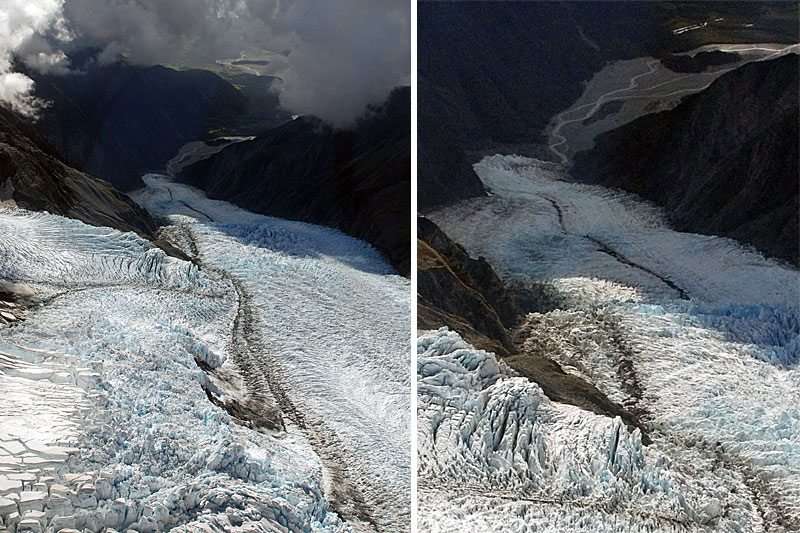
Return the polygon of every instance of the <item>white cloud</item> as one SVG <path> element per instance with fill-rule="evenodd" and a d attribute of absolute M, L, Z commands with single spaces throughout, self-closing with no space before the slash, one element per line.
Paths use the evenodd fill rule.
<path fill-rule="evenodd" d="M 32 94 L 34 82 L 22 73 L 12 72 L 12 61 L 18 52 L 40 36 L 48 32 L 64 32 L 65 25 L 61 12 L 63 0 L 4 0 L 4 6 L 0 13 L 0 99 L 22 114 L 33 115 L 41 104 Z M 33 66 L 40 65 L 44 68 L 54 68 L 64 54 L 47 48 L 37 50 L 32 62 Z"/>
<path fill-rule="evenodd" d="M 39 107 L 39 101 L 31 95 L 33 87 L 33 81 L 28 77 L 20 73 L 8 72 L 0 73 L 0 101 L 6 102 L 16 111 L 24 115 L 33 116 Z"/>
<path fill-rule="evenodd" d="M 20 103 L 31 99 L 32 84 L 11 73 L 12 58 L 16 57 L 30 68 L 56 74 L 66 72 L 64 47 L 94 46 L 101 50 L 100 60 L 111 61 L 122 55 L 134 63 L 151 64 L 170 62 L 212 62 L 217 59 L 239 56 L 244 50 L 261 49 L 287 53 L 271 67 L 283 80 L 277 87 L 283 107 L 296 114 L 313 114 L 338 125 L 345 125 L 358 116 L 367 104 L 381 102 L 395 85 L 408 84 L 410 75 L 410 3 L 402 0 L 292 0 L 114 0 L 3 0 L 7 5 L 0 14 L 0 71 L 6 84 L 0 93 L 0 98 L 22 110 Z"/>

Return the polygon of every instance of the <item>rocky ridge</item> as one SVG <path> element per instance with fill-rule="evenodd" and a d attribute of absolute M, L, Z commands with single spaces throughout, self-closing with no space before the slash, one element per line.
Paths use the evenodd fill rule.
<path fill-rule="evenodd" d="M 778 59 L 747 64 L 722 76 L 704 91 L 688 97 L 675 109 L 645 116 L 597 138 L 593 149 L 576 155 L 572 174 L 581 180 L 627 190 L 663 206 L 676 230 L 730 237 L 750 245 L 767 255 L 800 265 L 798 212 L 800 207 L 798 151 L 800 61 L 795 53 Z"/>
<path fill-rule="evenodd" d="M 472 259 L 464 248 L 450 239 L 434 222 L 423 216 L 418 216 L 417 222 L 418 276 L 418 329 L 436 329 L 444 325 L 457 332 L 475 346 L 503 355 L 508 355 L 515 352 L 508 330 L 514 327 L 524 315 L 522 309 L 484 258 Z"/>

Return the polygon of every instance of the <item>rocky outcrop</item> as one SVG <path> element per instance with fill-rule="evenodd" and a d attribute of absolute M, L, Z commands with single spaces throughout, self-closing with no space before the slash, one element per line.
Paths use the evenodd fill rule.
<path fill-rule="evenodd" d="M 24 284 L 20 284 L 7 282 L 0 282 L 0 326 L 7 324 L 14 324 L 27 318 L 27 311 L 25 299 L 32 294 L 32 290 Z"/>
<path fill-rule="evenodd" d="M 795 53 L 778 59 L 748 64 L 722 76 L 704 91 L 688 97 L 675 109 L 646 116 L 597 138 L 593 150 L 577 154 L 573 174 L 580 179 L 636 193 L 664 207 L 677 230 L 730 237 L 751 245 L 766 254 L 799 265 L 800 261 L 798 214 L 800 210 L 798 153 L 799 79 L 800 61 Z"/>
<path fill-rule="evenodd" d="M 417 216 L 417 242 L 418 258 L 417 271 L 418 293 L 418 329 L 437 329 L 444 325 L 459 333 L 474 346 L 508 356 L 515 351 L 508 332 L 525 313 L 484 258 L 472 259 L 462 247 L 453 241 L 434 223 L 424 216 Z"/>
<path fill-rule="evenodd" d="M 37 127 L 61 152 L 76 167 L 107 180 L 120 190 L 127 191 L 144 186 L 140 176 L 149 171 L 162 171 L 167 161 L 186 143 L 207 137 L 209 132 L 234 123 L 246 107 L 246 99 L 235 87 L 212 72 L 199 70 L 178 71 L 161 66 L 144 67 L 123 64 L 89 67 L 84 73 L 65 75 L 39 75 L 31 73 L 36 83 L 36 96 L 50 103 L 42 112 Z"/>
<path fill-rule="evenodd" d="M 34 210 L 45 210 L 55 214 L 78 219 L 92 225 L 113 227 L 122 231 L 134 231 L 147 238 L 152 238 L 157 226 L 147 212 L 138 206 L 134 201 L 107 182 L 77 170 L 69 165 L 52 144 L 29 125 L 4 108 L 0 108 L 0 201 L 12 199 L 18 206 Z"/>
<path fill-rule="evenodd" d="M 209 197 L 229 201 L 254 212 L 333 227 L 370 243 L 402 274 L 410 275 L 410 88 L 395 89 L 386 104 L 375 109 L 354 128 L 347 130 L 334 130 L 315 119 L 302 117 L 267 132 L 250 141 L 233 144 L 207 159 L 186 167 L 178 176 L 178 180 L 204 189 Z"/>

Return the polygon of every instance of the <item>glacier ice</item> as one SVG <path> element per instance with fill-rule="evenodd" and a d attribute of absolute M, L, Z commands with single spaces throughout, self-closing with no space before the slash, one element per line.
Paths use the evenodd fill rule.
<path fill-rule="evenodd" d="M 672 231 L 659 209 L 627 193 L 571 182 L 558 165 L 518 156 L 495 155 L 476 163 L 475 169 L 492 196 L 466 200 L 430 213 L 431 218 L 474 256 L 484 256 L 511 287 L 539 281 L 553 285 L 563 304 L 547 313 L 531 313 L 520 327 L 522 356 L 552 357 L 567 371 L 587 379 L 611 399 L 636 413 L 653 443 L 643 447 L 640 436 L 617 420 L 548 401 L 537 385 L 515 375 L 492 355 L 475 350 L 450 331 L 429 332 L 418 339 L 419 527 L 424 531 L 492 530 L 517 531 L 788 531 L 800 530 L 800 375 L 799 272 L 727 239 Z"/>
<path fill-rule="evenodd" d="M 0 214 L 0 275 L 2 281 L 31 287 L 26 320 L 0 327 L 0 390 L 4 407 L 0 412 L 0 489 L 15 509 L 0 507 L 5 527 L 24 529 L 40 519 L 50 528 L 204 531 L 347 531 L 359 527 L 358 519 L 340 515 L 336 483 L 342 481 L 365 498 L 363 514 L 388 531 L 405 529 L 410 520 L 408 427 L 410 415 L 409 348 L 409 286 L 367 244 L 326 228 L 254 215 L 157 176 L 148 176 L 149 186 L 135 197 L 169 222 L 164 233 L 197 262 L 174 259 L 134 234 L 93 227 L 62 217 L 5 207 Z M 256 431 L 237 423 L 233 416 L 207 399 L 207 389 L 234 400 L 252 392 L 242 374 L 231 338 L 244 297 L 253 313 L 246 332 L 263 352 L 251 354 L 279 367 L 280 382 L 306 427 L 286 415 L 282 431 Z M 332 440 L 329 450 L 313 439 L 317 429 Z M 39 508 L 42 493 L 44 517 L 31 517 Z"/>
<path fill-rule="evenodd" d="M 625 517 L 631 531 L 684 531 L 681 525 L 700 527 L 713 520 L 719 531 L 754 522 L 747 501 L 733 490 L 734 481 L 690 470 L 657 445 L 644 447 L 639 429 L 629 430 L 619 418 L 609 418 L 550 401 L 536 384 L 516 375 L 493 355 L 470 347 L 455 333 L 443 329 L 418 338 L 418 440 L 420 500 L 457 496 L 488 517 L 483 527 L 498 528 L 506 519 L 519 520 L 519 528 L 533 527 L 521 513 L 509 518 L 496 510 L 498 504 L 533 508 L 524 513 L 543 514 L 537 520 L 547 527 L 546 515 L 562 515 L 562 525 L 577 529 L 583 521 L 596 522 L 599 515 Z M 436 520 L 453 520 L 448 526 L 453 531 L 465 525 L 456 520 L 456 509 L 448 505 L 443 509 L 430 509 L 431 517 L 420 511 L 420 519 L 426 530 L 449 530 Z M 724 507 L 727 516 L 719 516 Z"/>

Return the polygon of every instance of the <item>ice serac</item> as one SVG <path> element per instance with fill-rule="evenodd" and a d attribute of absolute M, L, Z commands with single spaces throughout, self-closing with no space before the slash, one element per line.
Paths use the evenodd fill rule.
<path fill-rule="evenodd" d="M 0 516 L 3 526 L 47 529 L 166 531 L 296 531 L 341 532 L 372 525 L 383 531 L 407 531 L 410 523 L 408 430 L 410 413 L 408 323 L 409 286 L 369 245 L 331 229 L 256 215 L 204 197 L 200 191 L 148 175 L 149 187 L 134 196 L 169 222 L 163 230 L 194 262 L 170 257 L 135 234 L 7 205 L 0 208 L 0 291 L 26 292 L 31 304 L 23 319 L 0 323 L 0 461 Z M 283 424 L 246 423 L 248 411 L 221 408 L 210 396 L 227 405 L 257 405 L 282 417 Z"/>
<path fill-rule="evenodd" d="M 712 475 L 685 471 L 683 463 L 656 446 L 644 447 L 638 430 L 629 431 L 620 419 L 598 416 L 575 407 L 551 402 L 536 384 L 518 377 L 490 353 L 474 349 L 457 335 L 444 329 L 424 335 L 418 341 L 418 436 L 420 527 L 425 531 L 449 531 L 468 526 L 521 532 L 534 525 L 537 531 L 561 531 L 570 530 L 655 532 L 672 531 L 700 531 L 709 526 L 719 531 L 735 531 L 738 524 L 753 524 L 754 517 L 744 497 L 715 482 Z"/>
<path fill-rule="evenodd" d="M 520 356 L 500 360 L 476 350 L 449 331 L 429 332 L 418 341 L 420 397 L 418 412 L 422 496 L 419 501 L 424 531 L 445 531 L 468 527 L 524 531 L 532 525 L 548 533 L 580 528 L 595 532 L 794 531 L 800 529 L 800 511 L 795 496 L 800 488 L 800 372 L 800 311 L 800 273 L 731 239 L 673 231 L 661 209 L 623 191 L 573 182 L 559 165 L 530 158 L 498 155 L 484 158 L 474 169 L 494 195 L 460 202 L 432 212 L 430 216 L 473 256 L 483 256 L 506 283 L 548 279 L 562 299 L 558 308 L 529 314 L 515 333 Z M 596 388 L 556 387 L 586 401 L 601 394 L 625 409 L 617 416 L 573 400 L 574 407 L 548 400 L 561 399 L 541 385 L 536 371 L 525 371 L 525 360 L 556 361 L 564 373 Z M 639 424 L 625 424 L 624 411 L 634 414 Z M 519 430 L 530 421 L 530 437 Z"/>
<path fill-rule="evenodd" d="M 147 212 L 107 182 L 76 169 L 33 127 L 6 109 L 0 107 L 0 201 L 13 200 L 17 205 L 36 210 L 43 210 L 84 221 L 89 224 L 112 227 L 124 231 L 134 231 L 145 237 L 152 238 L 157 226 Z"/>
<path fill-rule="evenodd" d="M 302 117 L 267 132 L 250 141 L 234 144 L 209 158 L 186 167 L 177 177 L 181 181 L 202 188 L 212 198 L 227 200 L 243 208 L 263 214 L 329 226 L 366 241 L 379 250 L 400 273 L 407 276 L 410 271 L 410 182 L 411 170 L 410 133 L 410 88 L 396 88 L 386 102 L 366 114 L 353 129 L 336 131 L 311 117 Z"/>
<path fill-rule="evenodd" d="M 688 97 L 675 109 L 643 117 L 597 138 L 593 150 L 576 154 L 573 174 L 579 179 L 627 190 L 662 205 L 678 230 L 731 237 L 753 246 L 766 254 L 800 265 L 798 177 L 800 173 L 797 141 L 800 94 L 798 76 L 800 65 L 797 54 L 791 53 L 777 59 L 747 64 L 722 76 L 701 93 Z"/>

